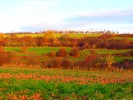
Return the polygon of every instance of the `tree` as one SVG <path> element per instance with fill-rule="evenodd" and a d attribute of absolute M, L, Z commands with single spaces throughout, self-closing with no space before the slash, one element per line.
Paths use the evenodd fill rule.
<path fill-rule="evenodd" d="M 4 50 L 3 46 L 0 46 L 0 52 L 3 52 Z"/>
<path fill-rule="evenodd" d="M 31 46 L 35 45 L 35 43 L 34 39 L 30 36 L 25 36 L 21 38 L 20 39 L 21 45 L 24 46 Z"/>
<path fill-rule="evenodd" d="M 0 40 L 4 38 L 4 34 L 2 33 L 0 33 Z"/>
<path fill-rule="evenodd" d="M 20 49 L 21 52 L 24 53 L 28 52 L 28 47 L 26 46 L 22 46 Z"/>
<path fill-rule="evenodd" d="M 0 51 L 0 66 L 2 66 L 4 64 L 10 63 L 12 59 L 13 55 L 10 53 L 2 51 Z"/>
<path fill-rule="evenodd" d="M 114 62 L 114 56 L 110 55 L 112 54 L 107 54 L 109 55 L 106 55 L 106 59 L 107 67 L 111 68 L 113 66 L 111 66 Z"/>
<path fill-rule="evenodd" d="M 46 44 L 53 43 L 57 40 L 56 39 L 54 32 L 51 30 L 47 30 L 49 31 L 44 32 L 44 39 Z"/>
<path fill-rule="evenodd" d="M 45 38 L 49 39 L 54 38 L 54 32 L 51 30 L 47 30 L 49 31 L 44 32 L 44 38 Z"/>
<path fill-rule="evenodd" d="M 36 45 L 37 46 L 41 46 L 39 47 L 43 46 L 45 41 L 43 37 L 36 37 L 34 38 Z"/>

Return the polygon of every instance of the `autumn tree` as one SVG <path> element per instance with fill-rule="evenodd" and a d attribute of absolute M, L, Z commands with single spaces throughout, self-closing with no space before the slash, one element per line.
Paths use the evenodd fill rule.
<path fill-rule="evenodd" d="M 20 39 L 21 45 L 24 46 L 34 46 L 35 45 L 35 41 L 34 41 L 33 37 L 29 36 L 25 36 L 21 38 Z"/>
<path fill-rule="evenodd" d="M 60 38 L 59 39 L 62 44 L 62 45 L 66 45 L 69 44 L 70 40 L 69 42 L 70 36 L 69 34 L 62 34 Z"/>
<path fill-rule="evenodd" d="M 45 32 L 44 33 L 44 39 L 47 41 L 45 42 L 53 43 L 57 40 L 56 39 L 54 31 L 50 30 L 49 30 Z"/>
<path fill-rule="evenodd" d="M 4 34 L 0 32 L 0 40 L 4 38 Z"/>
<path fill-rule="evenodd" d="M 24 53 L 28 52 L 28 47 L 26 46 L 22 46 L 20 49 L 21 52 Z"/>
<path fill-rule="evenodd" d="M 69 69 L 72 63 L 71 61 L 65 58 L 63 59 L 62 59 L 61 63 L 61 67 L 65 69 Z"/>
<path fill-rule="evenodd" d="M 96 55 L 96 45 L 92 45 L 91 49 L 90 50 L 91 55 Z"/>
<path fill-rule="evenodd" d="M 78 57 L 80 53 L 78 48 L 75 47 L 73 48 L 72 49 L 69 53 L 70 56 Z"/>
<path fill-rule="evenodd" d="M 3 52 L 4 50 L 3 46 L 0 46 L 0 52 Z"/>
<path fill-rule="evenodd" d="M 0 51 L 0 66 L 2 66 L 3 65 L 11 62 L 13 55 L 10 53 L 2 51 Z"/>
<path fill-rule="evenodd" d="M 107 67 L 109 68 L 113 67 L 111 66 L 114 62 L 114 56 L 110 55 L 112 54 L 107 54 L 109 55 L 106 55 L 106 59 Z"/>
<path fill-rule="evenodd" d="M 49 31 L 44 32 L 44 38 L 50 39 L 54 37 L 54 32 L 51 30 L 47 30 Z"/>
<path fill-rule="evenodd" d="M 56 52 L 52 50 L 52 51 L 47 54 L 48 57 L 56 57 Z"/>
<path fill-rule="evenodd" d="M 36 46 L 40 46 L 38 47 L 44 46 L 44 43 L 45 41 L 43 37 L 35 37 L 34 40 L 36 44 Z"/>
<path fill-rule="evenodd" d="M 18 45 L 18 36 L 17 38 L 16 34 L 12 33 L 6 38 L 8 42 L 7 43 L 6 45 L 9 46 L 14 46 Z"/>
<path fill-rule="evenodd" d="M 60 48 L 58 52 L 55 54 L 59 57 L 65 57 L 69 54 L 68 53 L 65 48 Z"/>

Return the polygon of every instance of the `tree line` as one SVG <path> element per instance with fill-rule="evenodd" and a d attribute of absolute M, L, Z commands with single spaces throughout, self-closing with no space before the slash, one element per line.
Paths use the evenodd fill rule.
<path fill-rule="evenodd" d="M 133 51 L 131 51 L 132 48 L 133 50 L 133 41 L 128 38 L 133 38 L 133 34 L 102 34 L 99 36 L 92 37 L 88 36 L 84 36 L 80 38 L 72 37 L 71 38 L 69 34 L 61 34 L 61 36 L 60 37 L 56 37 L 54 32 L 50 31 L 46 31 L 43 36 L 31 37 L 33 36 L 27 36 L 19 37 L 15 34 L 11 34 L 7 36 L 5 36 L 2 34 L 0 34 L 0 66 L 26 66 L 30 67 L 35 66 L 45 68 L 57 68 L 70 69 L 91 70 L 111 70 L 124 69 L 128 70 L 133 69 L 133 61 L 131 60 L 127 60 L 127 59 L 120 62 L 115 62 L 114 57 L 117 56 L 121 57 L 125 56 L 128 57 L 132 57 L 133 55 Z M 28 52 L 28 48 L 32 46 L 33 47 L 42 47 L 44 46 L 59 47 L 59 49 L 56 53 L 54 50 L 50 52 L 40 55 L 37 54 L 33 52 Z M 130 49 L 130 51 L 126 52 L 127 53 L 108 54 L 97 54 L 95 51 L 99 49 L 105 49 L 109 50 L 116 49 Z M 18 52 L 6 52 L 3 47 L 20 47 L 20 52 L 24 54 L 25 55 L 18 56 L 20 55 L 16 53 Z M 90 54 L 85 54 L 87 53 L 83 52 L 85 49 L 90 50 Z M 72 49 L 68 52 L 64 47 L 71 47 Z M 70 60 L 73 58 L 77 58 L 80 60 Z M 82 50 L 82 54 L 81 53 Z M 82 59 L 81 58 L 82 55 Z"/>
<path fill-rule="evenodd" d="M 93 45 L 95 45 L 97 49 L 133 49 L 133 41 L 132 41 L 127 38 L 132 38 L 133 36 L 133 34 L 124 34 L 126 35 L 120 34 L 103 34 L 99 36 L 95 37 L 93 37 L 85 36 L 80 38 L 70 37 L 69 34 L 63 34 L 59 37 L 55 37 L 54 33 L 48 32 L 44 33 L 44 36 L 39 36 L 35 37 L 29 36 L 18 37 L 18 36 L 14 34 L 10 34 L 9 36 L 4 37 L 0 35 L 0 46 L 7 46 L 14 47 L 29 46 L 27 47 L 34 46 L 42 47 L 44 46 L 61 47 L 79 47 L 81 49 L 88 49 L 92 48 Z"/>

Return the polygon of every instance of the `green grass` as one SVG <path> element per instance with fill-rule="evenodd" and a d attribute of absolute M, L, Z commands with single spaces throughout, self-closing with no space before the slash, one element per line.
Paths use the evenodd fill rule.
<path fill-rule="evenodd" d="M 13 95 L 17 95 L 18 97 L 24 95 L 28 95 L 26 96 L 30 97 L 36 93 L 40 93 L 43 99 L 49 100 L 50 99 L 64 99 L 66 98 L 80 100 L 87 99 L 85 100 L 92 99 L 98 100 L 109 99 L 124 99 L 129 100 L 133 98 L 133 83 L 121 84 L 108 84 L 104 85 L 100 84 L 80 85 L 78 85 L 74 83 L 65 83 L 59 82 L 61 83 L 53 82 L 47 82 L 40 80 L 26 80 L 8 79 L 3 79 L 1 80 L 0 81 L 0 90 L 1 88 L 0 96 L 2 100 L 7 99 L 9 94 Z M 52 95 L 53 94 L 55 95 Z"/>
<path fill-rule="evenodd" d="M 95 51 L 99 54 L 111 54 L 124 53 L 129 51 L 131 50 L 108 50 L 100 49 Z"/>
<path fill-rule="evenodd" d="M 115 62 L 120 62 L 127 59 L 129 60 L 133 60 L 133 57 L 116 57 L 114 58 Z"/>
<path fill-rule="evenodd" d="M 124 53 L 130 51 L 132 50 L 112 50 L 108 49 L 110 50 L 106 49 L 96 49 L 96 53 L 99 54 L 111 54 Z M 81 56 L 85 55 L 90 54 L 90 50 L 88 49 L 81 51 Z"/>
<path fill-rule="evenodd" d="M 20 52 L 20 47 L 4 47 L 4 50 L 8 52 Z"/>
<path fill-rule="evenodd" d="M 110 77 L 115 76 L 119 78 L 123 76 L 123 74 L 126 74 L 126 72 L 115 72 L 99 71 L 89 71 L 73 70 L 57 69 L 52 69 L 36 68 L 30 68 L 26 67 L 28 68 L 24 67 L 26 68 L 21 67 L 23 68 L 17 67 L 1 67 L 0 69 L 0 73 L 4 73 L 15 74 L 22 74 L 20 73 L 27 74 L 32 74 L 43 75 L 47 75 L 52 76 L 50 75 L 54 76 L 52 75 L 67 76 L 82 77 L 95 77 L 93 76 L 98 77 L 105 77 L 109 78 Z M 127 72 L 131 75 L 133 75 L 133 73 L 131 72 Z"/>
<path fill-rule="evenodd" d="M 97 37 L 101 35 L 102 34 L 69 34 L 69 37 L 76 38 L 81 38 L 85 36 L 92 37 Z"/>
<path fill-rule="evenodd" d="M 43 80 L 26 79 L 22 79 L 8 78 L 6 79 L 0 78 L 0 99 L 3 100 L 7 100 L 9 96 L 10 95 L 19 97 L 23 95 L 27 96 L 30 100 L 34 94 L 39 93 L 43 99 L 48 100 L 53 99 L 51 100 L 56 99 L 63 100 L 67 98 L 71 100 L 75 100 L 73 99 L 80 100 L 90 100 L 88 99 L 97 100 L 101 100 L 105 99 L 105 100 L 109 99 L 118 100 L 124 99 L 128 100 L 132 100 L 133 96 L 133 83 L 128 83 L 120 84 L 122 83 L 108 84 L 100 84 L 96 83 L 90 84 L 78 84 L 74 82 L 65 82 L 67 83 L 61 82 L 51 81 L 47 82 Z M 112 76 L 119 77 L 117 78 L 123 77 L 123 73 L 124 75 L 128 72 L 116 72 L 96 71 L 87 71 L 71 70 L 55 69 L 29 68 L 23 68 L 1 67 L 0 74 L 4 73 L 15 74 L 17 74 L 16 75 L 21 73 L 25 74 L 42 75 L 48 75 L 52 76 L 57 75 L 63 76 L 88 77 L 94 78 L 102 77 L 111 78 Z M 133 74 L 132 72 L 131 72 L 127 73 L 131 75 Z"/>
<path fill-rule="evenodd" d="M 52 50 L 56 52 L 61 48 L 57 47 L 29 47 L 28 50 L 30 52 L 34 52 L 38 54 L 42 54 L 47 53 L 52 51 Z M 4 49 L 5 51 L 16 52 L 20 52 L 20 47 L 5 47 Z M 63 47 L 66 48 L 67 51 L 70 51 L 72 49 L 68 47 Z"/>
<path fill-rule="evenodd" d="M 28 50 L 28 52 L 33 52 L 40 55 L 43 54 L 45 54 L 52 51 L 52 50 L 56 52 L 59 50 L 59 47 L 29 47 Z M 113 50 L 101 49 L 97 49 L 96 52 L 98 54 L 111 54 L 124 53 L 132 50 Z M 84 57 L 90 54 L 90 50 L 88 49 L 86 50 L 84 50 L 80 52 L 80 57 L 76 58 L 70 57 L 66 57 L 70 60 L 75 61 L 84 60 Z M 5 47 L 4 49 L 5 51 L 16 52 L 15 54 L 20 55 L 18 56 L 28 55 L 32 55 L 28 53 L 21 53 L 20 51 L 20 47 Z M 115 55 L 115 62 L 119 62 L 124 60 L 125 59 L 133 59 L 133 57 L 116 57 Z M 72 49 L 69 47 L 65 47 L 68 52 Z"/>
<path fill-rule="evenodd" d="M 35 52 L 39 54 L 46 53 L 47 53 L 53 50 L 53 51 L 57 52 L 59 49 L 59 47 L 29 47 L 28 50 L 30 52 Z M 115 50 L 101 49 L 96 49 L 96 53 L 99 54 L 111 54 L 124 53 L 127 52 L 132 50 Z M 20 52 L 20 47 L 5 47 L 4 49 L 5 51 L 16 52 Z M 85 55 L 90 54 L 90 50 L 89 49 L 81 51 L 81 57 L 83 53 L 84 56 Z M 66 48 L 67 51 L 70 51 L 72 49 L 69 47 L 63 47 Z"/>
<path fill-rule="evenodd" d="M 31 47 L 30 49 L 29 47 L 29 52 L 35 52 L 40 54 L 47 53 L 51 51 L 55 51 L 56 52 L 61 48 L 57 47 Z M 67 47 L 65 47 L 67 51 L 70 51 L 71 48 Z"/>

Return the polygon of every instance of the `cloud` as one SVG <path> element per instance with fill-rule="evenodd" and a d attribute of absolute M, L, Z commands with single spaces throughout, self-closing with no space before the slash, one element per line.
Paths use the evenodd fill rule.
<path fill-rule="evenodd" d="M 124 10 L 108 11 L 91 12 L 85 13 L 80 13 L 76 15 L 74 15 L 68 18 L 64 19 L 66 23 L 67 24 L 69 25 L 67 26 L 71 26 L 71 29 L 78 30 L 87 30 L 91 29 L 96 30 L 110 30 L 124 32 L 133 32 L 133 10 L 131 7 L 130 9 Z"/>
<path fill-rule="evenodd" d="M 124 32 L 133 32 L 133 9 L 127 9 L 129 10 L 125 10 L 119 11 L 120 10 L 115 11 L 103 12 L 105 11 L 94 13 L 82 13 L 75 15 L 74 15 L 71 17 L 66 18 L 63 20 L 58 21 L 55 23 L 50 23 L 48 24 L 44 23 L 32 25 L 26 26 L 21 29 L 26 30 L 30 30 L 31 28 L 31 30 L 35 29 L 39 31 L 40 30 L 50 29 L 65 30 L 87 30 L 91 29 L 96 30 L 106 30 L 104 29 L 108 30 Z"/>
<path fill-rule="evenodd" d="M 14 30 L 19 31 L 38 31 L 51 29 L 60 30 L 72 30 L 70 29 L 77 30 L 87 30 L 91 29 L 96 30 L 103 30 L 105 29 L 122 31 L 126 32 L 127 31 L 133 32 L 133 26 L 132 28 L 133 22 L 133 8 L 123 10 L 121 9 L 111 9 L 110 12 L 107 8 L 107 10 L 99 9 L 101 10 L 94 10 L 86 8 L 85 10 L 81 9 L 82 10 L 75 8 L 75 10 L 74 10 L 71 8 L 66 8 L 66 6 L 64 5 L 60 5 L 63 4 L 60 0 L 23 0 L 23 2 L 21 4 L 14 6 L 9 9 L 8 10 L 7 15 L 1 15 L 0 22 L 3 24 L 0 24 L 0 31 L 3 30 L 10 31 Z M 78 2 L 84 3 L 89 2 L 86 0 L 79 0 Z M 70 13 L 69 11 L 70 9 Z"/>
<path fill-rule="evenodd" d="M 58 0 L 23 0 L 23 2 L 14 6 L 12 6 L 5 10 L 7 11 L 3 13 L 0 18 L 0 31 L 7 32 L 9 32 L 13 30 L 17 31 L 21 31 L 21 27 L 35 24 L 42 23 L 55 23 L 58 19 L 57 17 L 57 20 L 53 19 L 54 13 L 49 13 L 58 6 Z"/>
<path fill-rule="evenodd" d="M 117 11 L 111 11 L 105 12 L 107 11 L 102 11 L 91 13 L 93 12 L 89 13 L 91 12 L 86 13 L 82 13 L 78 15 L 75 15 L 69 18 L 65 19 L 67 21 L 74 22 L 78 22 L 82 23 L 83 22 L 98 23 L 101 22 L 99 23 L 104 22 L 119 22 L 117 23 L 128 22 L 133 23 L 133 9 L 127 9 L 129 10 Z"/>
<path fill-rule="evenodd" d="M 21 4 L 22 5 L 16 6 L 15 5 L 14 10 L 18 11 L 22 11 L 20 10 L 25 11 L 36 11 L 37 10 L 38 12 L 39 8 L 42 12 L 42 10 L 47 11 L 51 10 L 52 9 L 58 5 L 57 1 L 58 3 L 58 0 L 24 0 L 26 1 Z"/>

